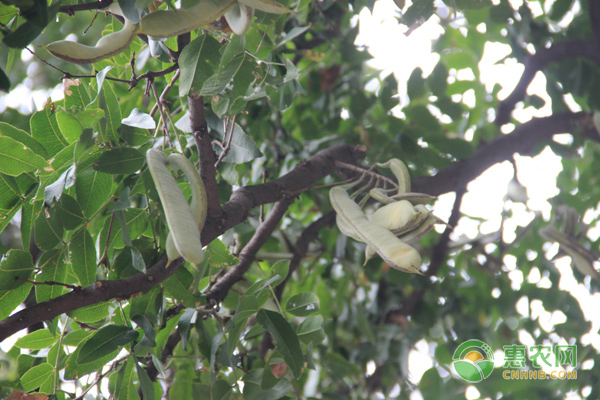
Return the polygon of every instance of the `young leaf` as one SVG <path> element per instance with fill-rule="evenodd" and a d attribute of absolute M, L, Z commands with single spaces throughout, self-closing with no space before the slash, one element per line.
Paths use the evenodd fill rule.
<path fill-rule="evenodd" d="M 12 249 L 6 255 L 0 264 L 0 290 L 12 290 L 22 285 L 26 279 L 28 279 L 35 267 L 34 267 L 31 254 L 27 251 Z"/>
<path fill-rule="evenodd" d="M 24 348 L 34 350 L 40 350 L 49 347 L 54 344 L 57 339 L 48 329 L 40 329 L 24 336 L 20 338 L 15 342 L 15 346 L 20 348 Z"/>
<path fill-rule="evenodd" d="M 319 299 L 315 293 L 309 292 L 302 292 L 304 293 L 299 293 L 291 297 L 287 302 L 286 307 L 286 311 L 296 316 L 306 316 L 314 313 L 319 311 L 320 307 Z"/>
<path fill-rule="evenodd" d="M 84 364 L 96 360 L 126 344 L 136 339 L 140 334 L 126 326 L 114 325 L 109 325 L 98 330 L 81 348 L 77 360 L 77 364 Z"/>
<path fill-rule="evenodd" d="M 69 245 L 69 252 L 74 271 L 82 286 L 88 286 L 96 280 L 97 260 L 96 248 L 93 239 L 87 230 L 85 229 L 73 237 Z"/>
<path fill-rule="evenodd" d="M 296 377 L 300 377 L 304 364 L 304 358 L 301 349 L 299 339 L 291 325 L 285 319 L 282 315 L 276 312 L 262 309 L 257 313 L 257 320 L 273 337 L 276 343 L 277 348 L 281 353 L 285 361 Z"/>
<path fill-rule="evenodd" d="M 9 137 L 0 136 L 0 172 L 12 176 L 17 176 L 25 172 L 32 172 L 45 169 L 52 170 L 52 167 L 40 156 L 36 154 L 30 149 L 21 143 Z"/>
<path fill-rule="evenodd" d="M 54 373 L 54 368 L 51 364 L 47 363 L 44 363 L 37 365 L 30 369 L 22 376 L 20 380 L 21 384 L 26 391 L 32 391 L 36 389 L 42 385 L 47 379 L 51 378 Z"/>
<path fill-rule="evenodd" d="M 319 315 L 311 316 L 305 319 L 298 327 L 296 332 L 300 340 L 301 341 L 306 344 L 311 343 L 318 344 L 322 342 L 325 338 L 325 333 L 323 329 L 323 316 Z"/>

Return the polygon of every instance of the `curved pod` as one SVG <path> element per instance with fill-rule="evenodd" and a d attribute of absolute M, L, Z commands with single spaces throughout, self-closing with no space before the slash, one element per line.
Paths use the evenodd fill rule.
<path fill-rule="evenodd" d="M 171 239 L 167 239 L 167 246 L 169 261 L 177 258 L 173 249 L 187 261 L 195 265 L 201 262 L 204 257 L 200 236 L 200 232 L 193 212 L 178 184 L 168 169 L 169 161 L 168 157 L 161 151 L 156 149 L 150 149 L 146 154 L 149 170 L 152 176 L 164 210 L 168 226 L 169 226 Z"/>
<path fill-rule="evenodd" d="M 339 187 L 335 187 L 330 190 L 330 201 L 337 214 L 343 221 L 347 228 L 351 229 L 353 233 L 380 255 L 384 261 L 394 268 L 406 272 L 421 274 L 419 270 L 421 263 L 421 258 L 419 253 L 412 247 L 398 239 L 391 231 L 368 220 L 362 210 L 349 196 L 345 189 Z"/>
<path fill-rule="evenodd" d="M 78 64 L 83 64 L 94 63 L 101 60 L 118 54 L 125 50 L 135 38 L 138 32 L 139 24 L 135 24 L 128 20 L 126 20 L 125 24 L 120 31 L 110 33 L 102 37 L 95 46 L 89 46 L 81 44 L 77 42 L 62 40 L 48 44 L 45 48 L 47 50 L 56 57 L 65 61 Z"/>

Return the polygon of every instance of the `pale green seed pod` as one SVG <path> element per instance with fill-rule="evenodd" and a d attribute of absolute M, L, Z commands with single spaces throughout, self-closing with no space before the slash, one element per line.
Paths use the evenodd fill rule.
<path fill-rule="evenodd" d="M 229 26 L 233 32 L 238 35 L 242 35 L 246 33 L 249 29 L 251 25 L 254 15 L 254 8 L 245 5 L 241 3 L 237 3 L 236 5 L 225 13 L 224 16 Z"/>
<path fill-rule="evenodd" d="M 106 58 L 116 55 L 127 49 L 127 48 L 135 38 L 138 32 L 139 24 L 135 24 L 127 19 L 123 28 L 119 31 L 108 34 L 102 37 L 95 46 L 89 46 L 81 44 L 77 42 L 62 40 L 48 44 L 45 48 L 47 50 L 56 57 L 65 61 L 78 64 L 83 64 L 94 63 Z"/>
<path fill-rule="evenodd" d="M 192 188 L 193 198 L 192 202 L 200 202 L 199 207 L 205 210 L 200 212 L 193 212 L 178 184 L 168 169 L 169 163 L 174 164 L 176 168 L 184 169 L 187 174 L 188 167 L 181 168 L 183 162 L 177 157 L 168 157 L 161 151 L 157 149 L 150 149 L 146 154 L 149 170 L 153 179 L 162 204 L 170 231 L 170 235 L 167 239 L 167 251 L 169 263 L 180 255 L 187 261 L 195 265 L 199 264 L 204 258 L 198 225 L 196 220 L 199 216 L 206 215 L 206 197 L 204 193 L 204 186 L 198 187 L 197 182 L 192 184 L 193 178 L 188 177 Z"/>
<path fill-rule="evenodd" d="M 343 221 L 344 227 L 351 230 L 352 234 L 359 238 L 381 256 L 384 261 L 393 268 L 406 272 L 421 274 L 419 270 L 421 263 L 421 258 L 419 253 L 412 247 L 398 239 L 391 231 L 368 220 L 362 210 L 349 196 L 345 189 L 339 187 L 335 187 L 330 190 L 330 201 L 338 216 Z"/>
<path fill-rule="evenodd" d="M 187 9 L 179 9 L 161 10 L 153 12 L 143 17 L 140 22 L 140 32 L 147 35 L 158 38 L 163 38 L 175 36 L 193 31 L 210 23 L 219 18 L 236 4 L 236 0 L 200 0 L 197 5 Z"/>
<path fill-rule="evenodd" d="M 290 13 L 294 12 L 276 1 L 272 0 L 237 0 L 242 4 L 249 7 L 268 13 L 277 14 L 282 14 Z"/>

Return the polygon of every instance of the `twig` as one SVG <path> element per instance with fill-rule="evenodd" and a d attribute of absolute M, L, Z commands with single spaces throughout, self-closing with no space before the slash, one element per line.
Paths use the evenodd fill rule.
<path fill-rule="evenodd" d="M 102 9 L 107 7 L 114 2 L 111 0 L 99 0 L 99 1 L 88 3 L 76 4 L 70 5 L 60 6 L 58 12 L 66 13 L 72 17 L 76 12 L 81 11 Z"/>
<path fill-rule="evenodd" d="M 169 132 L 167 126 L 167 120 L 164 112 L 163 105 L 157 91 L 154 79 L 149 79 L 148 82 L 152 90 L 156 103 L 161 116 L 162 124 L 163 137 L 166 138 L 170 149 L 173 150 L 173 146 Z"/>
<path fill-rule="evenodd" d="M 167 94 L 171 89 L 179 78 L 180 74 L 180 70 L 178 68 L 171 81 L 165 88 L 161 94 L 159 98 L 161 104 L 165 102 Z M 153 107 L 150 113 L 151 116 L 155 116 L 154 115 L 158 109 L 158 104 L 160 103 L 156 103 Z"/>
<path fill-rule="evenodd" d="M 107 270 L 109 269 L 108 260 L 108 249 L 109 247 L 112 230 L 113 225 L 115 217 L 115 213 L 111 214 L 111 219 L 109 225 L 109 229 L 108 227 L 106 242 L 104 248 L 103 253 L 97 265 L 104 265 Z"/>
<path fill-rule="evenodd" d="M 80 286 L 67 284 L 59 282 L 54 281 L 50 281 L 38 282 L 25 279 L 18 277 L 16 278 L 21 281 L 30 283 L 34 285 L 40 285 L 57 286 L 61 286 L 74 290 L 79 290 L 83 288 Z"/>
<path fill-rule="evenodd" d="M 228 137 L 227 135 L 227 129 L 224 129 L 224 134 L 223 143 L 225 143 L 226 138 L 227 140 L 226 144 L 223 148 L 223 150 L 216 162 L 215 165 L 215 170 L 219 165 L 223 159 L 231 149 L 231 144 L 237 115 L 234 115 L 229 121 L 230 128 L 229 133 Z"/>
<path fill-rule="evenodd" d="M 106 372 L 99 374 L 94 382 L 87 388 L 83 391 L 81 395 L 74 399 L 75 400 L 83 400 L 86 394 L 94 387 L 100 383 L 102 379 L 103 379 L 121 363 L 128 358 L 129 358 L 129 355 L 128 355 L 121 358 L 112 363 L 108 370 Z"/>
<path fill-rule="evenodd" d="M 233 285 L 239 281 L 250 267 L 256 256 L 256 254 L 264 244 L 271 236 L 276 227 L 277 227 L 291 204 L 294 202 L 294 198 L 284 198 L 276 203 L 263 224 L 258 227 L 255 234 L 241 252 L 239 256 L 240 262 L 229 270 L 206 294 L 207 304 L 204 308 L 209 309 L 217 307 L 219 302 L 223 300 Z"/>

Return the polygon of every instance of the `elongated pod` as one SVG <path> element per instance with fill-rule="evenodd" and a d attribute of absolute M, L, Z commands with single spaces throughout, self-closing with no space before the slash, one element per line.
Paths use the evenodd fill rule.
<path fill-rule="evenodd" d="M 157 149 L 150 149 L 146 154 L 149 170 L 153 179 L 162 204 L 170 231 L 172 243 L 178 253 L 187 261 L 193 264 L 198 264 L 203 260 L 204 255 L 200 238 L 200 232 L 193 212 L 178 184 L 168 169 L 169 159 L 163 152 Z M 176 257 L 167 240 L 167 247 L 168 251 L 169 261 Z"/>
<path fill-rule="evenodd" d="M 210 23 L 219 18 L 236 4 L 236 0 L 200 0 L 197 5 L 187 9 L 179 9 L 161 10 L 153 12 L 143 17 L 140 22 L 140 32 L 153 37 L 160 38 L 175 36 L 195 30 Z"/>
<path fill-rule="evenodd" d="M 48 44 L 45 48 L 56 57 L 65 61 L 78 64 L 84 64 L 93 63 L 120 53 L 126 49 L 135 38 L 139 28 L 139 25 L 126 20 L 123 28 L 119 31 L 108 34 L 102 37 L 95 46 L 89 46 L 81 44 L 77 42 L 62 40 Z"/>
<path fill-rule="evenodd" d="M 277 14 L 282 14 L 290 13 L 294 12 L 276 1 L 272 0 L 238 0 L 239 3 L 252 8 L 268 13 Z"/>
<path fill-rule="evenodd" d="M 405 164 L 400 160 L 394 157 L 385 163 L 379 163 L 377 164 L 379 167 L 388 168 L 392 171 L 398 182 L 398 193 L 405 193 L 410 192 L 411 188 L 411 182 L 409 173 L 407 168 Z"/>
<path fill-rule="evenodd" d="M 412 247 L 398 239 L 391 231 L 368 220 L 360 207 L 351 199 L 346 190 L 340 187 L 335 187 L 330 190 L 330 201 L 338 216 L 343 222 L 352 232 L 381 256 L 384 261 L 394 268 L 406 272 L 421 274 L 419 270 L 421 263 L 421 258 L 419 253 Z"/>
<path fill-rule="evenodd" d="M 251 25 L 254 14 L 254 8 L 245 5 L 241 3 L 237 3 L 236 5 L 226 12 L 225 12 L 224 16 L 229 26 L 234 33 L 238 35 L 242 35 L 247 32 Z"/>

